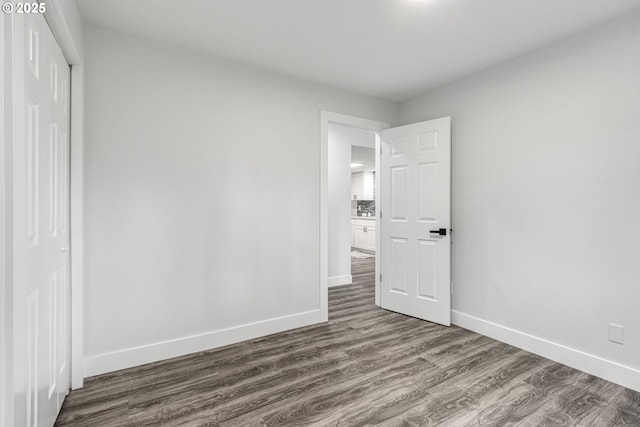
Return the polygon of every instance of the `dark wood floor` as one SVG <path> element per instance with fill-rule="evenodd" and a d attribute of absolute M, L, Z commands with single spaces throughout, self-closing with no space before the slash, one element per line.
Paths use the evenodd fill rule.
<path fill-rule="evenodd" d="M 640 394 L 573 369 L 455 326 L 448 328 L 378 309 L 373 303 L 373 259 L 353 259 L 354 285 L 330 289 L 330 323 L 307 327 L 217 349 L 90 378 L 82 389 L 71 392 L 66 400 L 56 425 L 61 426 L 299 426 L 308 425 L 327 426 L 372 425 L 395 426 L 439 425 L 448 426 L 561 426 L 640 426 Z"/>

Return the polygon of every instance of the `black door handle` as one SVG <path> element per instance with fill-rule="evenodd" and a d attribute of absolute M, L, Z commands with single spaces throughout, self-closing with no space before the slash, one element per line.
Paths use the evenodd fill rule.
<path fill-rule="evenodd" d="M 443 236 L 446 236 L 447 232 L 446 228 L 441 228 L 437 230 L 430 230 L 430 233 L 436 233 Z"/>

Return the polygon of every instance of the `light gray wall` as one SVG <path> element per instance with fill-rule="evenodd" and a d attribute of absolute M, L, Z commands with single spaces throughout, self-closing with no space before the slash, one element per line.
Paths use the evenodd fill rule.
<path fill-rule="evenodd" d="M 76 0 L 58 0 L 60 7 L 65 19 L 72 42 L 81 58 L 84 52 L 83 37 L 83 29 L 84 25 L 82 19 Z"/>
<path fill-rule="evenodd" d="M 453 254 L 454 310 L 634 368 L 640 367 L 640 18 L 637 13 L 414 99 L 401 106 L 402 124 L 451 115 L 453 123 Z M 610 321 L 625 326 L 625 345 L 614 344 L 607 340 L 607 326 Z"/>
<path fill-rule="evenodd" d="M 328 130 L 328 247 L 328 274 L 329 286 L 341 285 L 351 283 L 351 260 L 350 256 L 351 240 L 351 203 L 350 199 L 351 185 L 351 145 L 348 137 L 351 129 L 329 123 Z"/>
<path fill-rule="evenodd" d="M 45 15 L 49 25 L 56 36 L 56 40 L 63 50 L 66 59 L 69 64 L 76 66 L 82 64 L 84 55 L 83 30 L 84 25 L 76 0 L 51 0 L 46 3 L 47 9 Z"/>
<path fill-rule="evenodd" d="M 85 28 L 86 86 L 86 143 L 85 166 L 86 222 L 85 353 L 87 357 L 123 350 L 319 309 L 319 262 L 320 110 L 325 110 L 390 122 L 396 121 L 398 105 L 338 91 L 91 26 Z"/>

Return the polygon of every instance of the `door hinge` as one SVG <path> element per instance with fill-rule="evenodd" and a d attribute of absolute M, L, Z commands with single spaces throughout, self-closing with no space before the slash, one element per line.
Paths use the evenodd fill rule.
<path fill-rule="evenodd" d="M 382 282 L 382 273 L 380 273 L 379 278 L 380 278 L 380 282 Z"/>
<path fill-rule="evenodd" d="M 381 145 L 380 147 L 380 154 L 381 156 L 383 152 L 382 147 Z"/>
<path fill-rule="evenodd" d="M 380 219 L 382 219 L 382 211 L 379 212 Z"/>

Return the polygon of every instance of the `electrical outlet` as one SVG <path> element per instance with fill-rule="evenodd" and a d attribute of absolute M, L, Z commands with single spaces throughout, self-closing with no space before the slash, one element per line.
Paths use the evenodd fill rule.
<path fill-rule="evenodd" d="M 624 344 L 624 327 L 621 325 L 610 323 L 608 325 L 608 335 L 609 341 L 621 344 Z"/>

